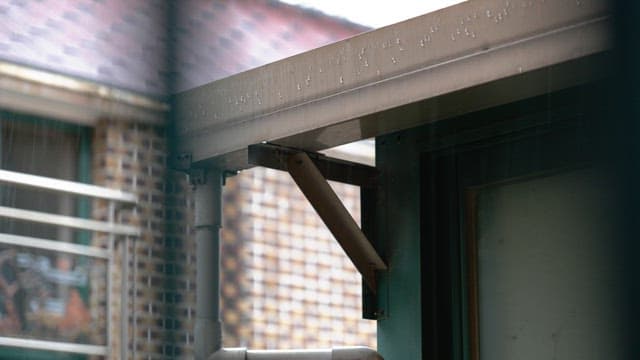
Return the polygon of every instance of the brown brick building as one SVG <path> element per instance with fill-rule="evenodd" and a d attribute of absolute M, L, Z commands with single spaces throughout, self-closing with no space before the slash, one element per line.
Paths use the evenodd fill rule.
<path fill-rule="evenodd" d="M 1 169 L 95 184 L 137 195 L 137 206 L 119 211 L 119 221 L 140 228 L 140 236 L 129 241 L 116 240 L 111 302 L 106 302 L 105 266 L 52 254 L 32 256 L 52 259 L 52 268 L 62 274 L 89 272 L 89 282 L 82 286 L 60 285 L 47 299 L 52 311 L 32 306 L 22 312 L 29 315 L 15 328 L 6 316 L 0 321 L 14 331 L 2 332 L 10 337 L 45 335 L 44 340 L 108 346 L 112 358 L 118 358 L 124 345 L 130 359 L 191 358 L 195 309 L 195 253 L 191 188 L 186 175 L 167 166 L 171 147 L 170 94 L 361 32 L 365 28 L 320 14 L 270 1 L 93 1 L 6 1 L 0 4 L 0 119 L 2 142 Z M 360 277 L 286 174 L 264 169 L 254 169 L 226 178 L 222 253 L 222 295 L 225 345 L 258 348 L 289 348 L 364 345 L 375 346 L 375 324 L 360 318 Z M 108 216 L 108 203 L 32 195 L 7 185 L 2 189 L 2 205 L 105 220 Z M 78 231 L 66 234 L 2 219 L 0 233 L 44 237 L 107 248 L 106 236 Z M 7 261 L 3 275 L 25 271 L 20 262 L 30 252 L 2 244 L 0 249 L 18 262 Z M 357 217 L 359 213 L 358 190 L 348 185 L 333 184 L 349 210 Z M 54 355 L 18 347 L 0 347 L 0 357 L 23 356 L 34 358 Z M 34 316 L 47 311 L 59 314 L 49 331 L 36 331 Z M 127 247 L 128 294 L 121 295 L 123 247 Z M 9 285 L 1 289 L 4 304 L 20 303 Z M 111 314 L 111 343 L 105 341 L 107 314 Z M 123 305 L 128 310 L 124 328 L 118 326 Z M 80 335 L 60 330 L 77 326 Z M 63 261 L 71 262 L 71 269 L 64 273 Z"/>

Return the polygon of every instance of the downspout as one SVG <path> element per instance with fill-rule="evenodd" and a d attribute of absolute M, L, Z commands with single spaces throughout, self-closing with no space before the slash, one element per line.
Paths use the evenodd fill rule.
<path fill-rule="evenodd" d="M 199 360 L 206 359 L 212 354 L 221 348 L 222 344 L 221 335 L 221 324 L 219 310 L 219 273 L 220 233 L 222 214 L 222 173 L 216 169 L 210 169 L 199 176 L 191 179 L 195 184 L 195 227 L 196 249 L 196 295 L 195 346 L 195 358 Z"/>
<path fill-rule="evenodd" d="M 349 347 L 321 350 L 249 350 L 242 348 L 222 348 L 221 323 L 219 309 L 220 275 L 220 232 L 222 216 L 222 172 L 216 169 L 210 169 L 199 176 L 193 176 L 191 180 L 195 185 L 195 216 L 196 254 L 196 290 L 195 355 L 196 360 L 214 360 L 374 360 L 383 358 L 375 351 L 365 347 Z"/>

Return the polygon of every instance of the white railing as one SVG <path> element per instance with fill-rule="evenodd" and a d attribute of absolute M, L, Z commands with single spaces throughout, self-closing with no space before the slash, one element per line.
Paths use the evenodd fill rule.
<path fill-rule="evenodd" d="M 29 210 L 0 206 L 0 217 L 24 221 L 47 224 L 62 227 L 106 233 L 108 237 L 107 249 L 103 248 L 12 234 L 0 232 L 0 244 L 32 248 L 66 253 L 107 260 L 107 288 L 106 345 L 90 345 L 84 344 L 0 336 L 0 346 L 5 346 L 32 349 L 107 356 L 111 355 L 112 325 L 112 292 L 115 242 L 118 237 L 123 237 L 125 242 L 122 255 L 121 312 L 120 321 L 121 351 L 120 358 L 126 358 L 128 306 L 128 248 L 130 240 L 141 235 L 138 227 L 117 222 L 116 211 L 123 205 L 136 205 L 137 197 L 133 194 L 98 186 L 4 170 L 0 170 L 0 183 L 10 184 L 58 193 L 69 194 L 105 200 L 108 202 L 108 221 L 102 221 Z"/>

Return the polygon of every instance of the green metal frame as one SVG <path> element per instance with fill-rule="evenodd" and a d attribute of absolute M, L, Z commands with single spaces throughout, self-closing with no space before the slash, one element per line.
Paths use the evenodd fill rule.
<path fill-rule="evenodd" d="M 556 168 L 576 163 L 564 150 L 586 138 L 582 116 L 586 114 L 595 114 L 593 107 L 603 95 L 602 84 L 595 83 L 509 104 L 377 138 L 377 167 L 380 172 L 378 193 L 376 231 L 379 249 L 390 269 L 381 276 L 378 293 L 378 304 L 381 314 L 378 324 L 378 350 L 387 360 L 404 359 L 435 359 L 439 358 L 470 359 L 466 255 L 466 250 L 460 229 L 465 226 L 459 212 L 464 209 L 464 199 L 459 196 L 459 187 L 466 175 L 457 175 L 459 154 L 477 152 L 489 147 L 501 155 L 485 165 L 489 166 L 487 171 L 515 173 L 536 171 L 537 166 Z M 509 142 L 525 137 L 535 137 L 545 133 L 554 134 L 544 148 L 538 143 L 518 148 L 510 148 Z M 425 309 L 428 304 L 438 307 L 437 301 L 448 302 L 448 315 Z M 430 278 L 434 269 L 444 273 L 435 286 Z M 444 331 L 449 333 L 433 341 L 424 338 Z M 428 162 L 438 158 L 443 159 L 437 167 L 429 167 Z M 435 244 L 440 248 L 434 257 L 428 253 L 435 248 L 425 248 Z M 435 233 L 427 227 L 429 220 L 439 228 Z M 441 291 L 440 300 L 432 301 L 436 291 Z M 432 220 L 424 219 L 429 213 L 438 215 Z M 532 153 L 540 163 L 530 164 Z M 464 166 L 478 170 L 473 161 Z M 576 140 L 566 144 L 563 139 Z"/>

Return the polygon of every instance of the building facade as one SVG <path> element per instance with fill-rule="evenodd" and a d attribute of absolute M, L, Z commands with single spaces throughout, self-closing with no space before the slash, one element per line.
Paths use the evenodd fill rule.
<path fill-rule="evenodd" d="M 171 133 L 170 94 L 366 30 L 359 26 L 273 1 L 183 1 L 80 1 L 6 1 L 0 4 L 3 30 L 0 39 L 0 112 L 2 127 L 2 169 L 92 184 L 136 195 L 136 206 L 119 209 L 117 222 L 139 228 L 139 237 L 116 240 L 112 272 L 107 274 L 105 263 L 49 252 L 30 252 L 21 247 L 2 245 L 2 316 L 0 325 L 8 337 L 30 337 L 48 341 L 106 346 L 112 359 L 125 355 L 135 359 L 191 358 L 195 312 L 195 257 L 192 188 L 187 175 L 168 166 Z M 350 345 L 375 345 L 375 323 L 360 319 L 360 278 L 286 174 L 257 168 L 226 178 L 222 257 L 222 296 L 225 345 L 258 348 L 290 348 Z M 102 199 L 80 200 L 70 196 L 33 193 L 14 186 L 2 185 L 2 206 L 42 211 L 97 220 L 109 219 L 109 204 Z M 1 232 L 109 248 L 107 234 L 54 228 L 3 219 Z M 51 357 L 55 354 L 20 346 L 0 347 L 0 356 Z M 35 271 L 50 282 L 41 286 L 48 291 L 30 290 L 29 305 L 24 300 L 25 276 Z M 334 184 L 352 213 L 359 213 L 358 190 L 346 185 Z M 79 284 L 62 279 L 83 273 L 88 273 Z M 58 271 L 59 279 L 43 276 Z M 64 359 L 77 355 L 56 354 Z"/>

